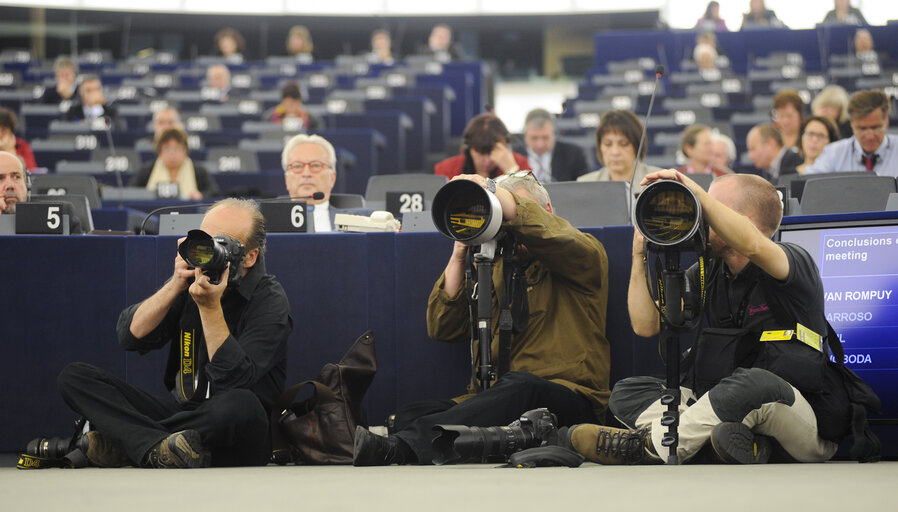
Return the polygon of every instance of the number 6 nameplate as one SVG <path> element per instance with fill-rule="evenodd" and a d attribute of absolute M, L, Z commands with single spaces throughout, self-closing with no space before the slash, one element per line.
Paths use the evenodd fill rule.
<path fill-rule="evenodd" d="M 260 206 L 262 213 L 266 221 L 266 227 L 268 232 L 295 233 L 301 233 L 314 232 L 314 228 L 310 226 L 312 219 L 310 215 L 305 201 L 297 201 L 283 200 L 285 201 L 261 202 Z"/>

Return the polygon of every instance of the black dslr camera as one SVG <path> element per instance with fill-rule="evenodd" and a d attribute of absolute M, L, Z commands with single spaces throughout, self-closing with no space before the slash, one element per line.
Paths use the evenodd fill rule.
<path fill-rule="evenodd" d="M 227 235 L 212 236 L 201 230 L 190 230 L 186 239 L 178 246 L 178 251 L 181 256 L 191 267 L 200 268 L 209 279 L 211 284 L 216 285 L 220 283 L 223 272 L 230 265 L 229 284 L 234 284 L 240 279 L 243 269 L 243 262 L 245 255 L 245 247 L 241 242 Z"/>
<path fill-rule="evenodd" d="M 435 436 L 432 442 L 434 457 L 432 462 L 438 465 L 471 462 L 504 462 L 512 454 L 519 451 L 548 444 L 557 444 L 557 417 L 546 408 L 540 408 L 525 412 L 519 419 L 504 427 L 471 427 L 456 425 L 435 425 L 433 429 Z"/>

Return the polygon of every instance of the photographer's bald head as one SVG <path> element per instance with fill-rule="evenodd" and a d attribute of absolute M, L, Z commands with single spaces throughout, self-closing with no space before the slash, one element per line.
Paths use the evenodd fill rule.
<path fill-rule="evenodd" d="M 27 197 L 26 177 L 24 164 L 20 158 L 12 153 L 0 151 L 0 214 L 5 214 L 16 213 L 16 203 L 25 202 Z"/>

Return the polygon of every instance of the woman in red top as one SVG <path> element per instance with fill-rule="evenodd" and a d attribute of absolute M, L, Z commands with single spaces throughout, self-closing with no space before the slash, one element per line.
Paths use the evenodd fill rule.
<path fill-rule="evenodd" d="M 15 137 L 15 132 L 17 125 L 17 120 L 13 111 L 7 108 L 0 107 L 0 151 L 4 151 L 18 155 L 24 160 L 26 169 L 31 170 L 37 168 L 37 166 L 32 150 L 28 142 L 21 138 Z"/>
<path fill-rule="evenodd" d="M 514 152 L 510 149 L 511 141 L 510 134 L 503 122 L 493 114 L 481 114 L 471 119 L 463 132 L 463 139 L 461 154 L 451 157 L 440 162 L 435 165 L 435 174 L 445 176 L 450 179 L 459 174 L 477 174 L 489 178 L 523 169 L 529 170 L 530 166 L 526 156 Z"/>

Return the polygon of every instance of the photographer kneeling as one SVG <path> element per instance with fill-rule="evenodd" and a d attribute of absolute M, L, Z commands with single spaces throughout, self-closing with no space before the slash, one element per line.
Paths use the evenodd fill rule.
<path fill-rule="evenodd" d="M 698 263 L 686 272 L 694 304 L 700 303 L 701 286 L 707 282 L 707 301 L 704 305 L 708 326 L 683 363 L 686 379 L 680 386 L 680 396 L 677 457 L 682 461 L 689 460 L 710 442 L 717 459 L 727 463 L 767 463 L 774 438 L 791 459 L 802 462 L 821 462 L 832 458 L 848 425 L 850 407 L 843 388 L 833 385 L 832 368 L 826 365 L 824 337 L 827 333 L 822 282 L 816 265 L 807 251 L 792 243 L 776 243 L 771 240 L 782 218 L 782 207 L 775 188 L 758 176 L 741 174 L 716 177 L 708 192 L 680 172 L 667 170 L 647 175 L 642 185 L 665 179 L 675 180 L 686 186 L 699 201 L 704 218 L 710 227 L 710 275 L 702 282 Z M 669 448 L 661 444 L 667 428 L 660 422 L 668 406 L 660 404 L 665 381 L 650 377 L 633 377 L 616 382 L 608 408 L 631 430 L 581 424 L 569 430 L 572 447 L 590 460 L 605 464 L 668 462 Z M 632 270 L 628 294 L 628 307 L 633 329 L 639 336 L 650 337 L 660 333 L 659 312 L 646 284 L 644 240 L 638 229 L 634 233 Z M 797 329 L 797 323 L 820 335 L 816 349 L 794 339 L 785 343 L 763 341 L 762 331 Z M 761 355 L 744 353 L 746 348 L 761 351 Z"/>
<path fill-rule="evenodd" d="M 57 381 L 65 403 L 88 420 L 93 429 L 78 442 L 91 464 L 103 467 L 137 466 L 163 468 L 184 468 L 266 464 L 270 456 L 268 409 L 280 395 L 285 380 L 287 339 L 292 329 L 288 300 L 282 287 L 265 269 L 263 256 L 266 236 L 264 220 L 255 201 L 227 199 L 215 203 L 206 213 L 201 226 L 203 233 L 191 232 L 186 242 L 179 241 L 179 253 L 174 259 L 174 274 L 153 296 L 122 311 L 117 325 L 118 339 L 123 348 L 144 353 L 171 345 L 163 382 L 173 397 L 157 397 L 137 388 L 103 370 L 84 363 L 73 363 L 64 368 Z M 182 256 L 205 268 L 191 268 Z"/>
<path fill-rule="evenodd" d="M 609 345 L 605 333 L 608 280 L 607 256 L 602 244 L 553 213 L 547 191 L 525 170 L 492 181 L 476 174 L 461 174 L 452 180 L 468 180 L 493 192 L 501 205 L 502 227 L 518 244 L 511 264 L 498 257 L 491 276 L 496 292 L 492 299 L 492 332 L 483 334 L 490 339 L 492 361 L 498 361 L 499 378 L 491 387 L 450 400 L 434 400 L 410 403 L 397 411 L 394 434 L 384 438 L 360 427 L 356 431 L 353 460 L 355 466 L 402 464 L 431 464 L 435 455 L 432 444 L 435 425 L 463 425 L 483 427 L 507 424 L 529 410 L 545 407 L 557 416 L 559 426 L 604 420 L 609 391 Z M 433 339 L 450 342 L 465 342 L 471 339 L 471 319 L 469 311 L 470 284 L 465 280 L 467 246 L 457 241 L 443 274 L 432 288 L 427 311 L 428 333 Z M 501 375 L 499 301 L 510 293 L 513 298 L 510 308 L 514 320 L 507 374 Z M 514 265 L 511 282 L 517 286 L 507 286 L 508 265 Z M 475 342 L 471 354 L 479 354 L 479 342 Z"/>

